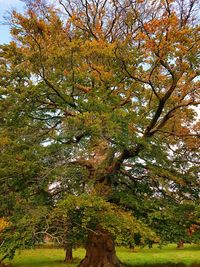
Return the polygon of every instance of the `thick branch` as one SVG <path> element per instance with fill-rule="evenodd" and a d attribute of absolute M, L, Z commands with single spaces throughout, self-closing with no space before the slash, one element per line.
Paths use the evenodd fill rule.
<path fill-rule="evenodd" d="M 149 132 L 149 135 L 152 135 L 159 130 L 162 129 L 169 119 L 173 117 L 174 115 L 173 113 L 178 109 L 180 109 L 182 107 L 186 107 L 190 105 L 195 105 L 196 103 L 196 105 L 200 104 L 200 102 L 197 103 L 192 101 L 193 102 L 189 102 L 181 105 L 176 106 L 169 111 L 167 113 L 160 122 L 158 126 L 157 125 L 156 129 Z"/>

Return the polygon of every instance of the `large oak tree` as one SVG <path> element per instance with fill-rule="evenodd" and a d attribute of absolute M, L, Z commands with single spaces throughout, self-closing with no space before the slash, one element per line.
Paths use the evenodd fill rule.
<path fill-rule="evenodd" d="M 28 191 L 30 195 L 39 194 L 44 204 L 49 206 L 49 200 L 63 199 L 71 186 L 71 193 L 78 196 L 80 191 L 85 192 L 89 195 L 119 204 L 119 200 L 114 197 L 115 191 L 129 190 L 135 198 L 141 200 L 166 197 L 172 197 L 178 202 L 185 198 L 194 199 L 198 197 L 198 138 L 199 124 L 194 107 L 199 106 L 199 69 L 200 57 L 199 53 L 200 43 L 198 17 L 196 13 L 199 0 L 164 0 L 156 1 L 144 0 L 126 1 L 76 0 L 72 1 L 61 0 L 54 6 L 39 0 L 26 1 L 26 11 L 22 14 L 13 11 L 10 21 L 13 40 L 10 44 L 1 46 L 1 81 L 1 146 L 2 152 L 1 175 L 4 180 L 2 193 L 11 194 Z M 114 266 L 118 267 L 123 266 L 115 254 L 113 237 L 99 219 L 97 224 L 92 224 L 93 230 L 89 231 L 85 259 L 80 263 L 80 267 Z M 21 168 L 17 173 L 12 166 Z"/>

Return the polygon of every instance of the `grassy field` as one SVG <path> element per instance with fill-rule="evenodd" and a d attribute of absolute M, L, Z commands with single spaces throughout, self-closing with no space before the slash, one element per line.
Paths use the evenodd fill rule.
<path fill-rule="evenodd" d="M 117 248 L 117 253 L 122 262 L 126 263 L 130 266 L 152 264 L 157 264 L 157 265 L 169 263 L 183 263 L 187 265 L 195 264 L 195 265 L 200 267 L 200 246 L 186 245 L 183 250 L 177 250 L 175 245 L 169 245 L 161 249 L 155 247 L 151 249 L 145 248 L 141 249 L 137 248 L 135 252 L 131 252 L 131 251 L 125 248 Z M 84 256 L 85 252 L 84 249 L 78 249 L 73 252 L 75 258 L 73 263 L 67 265 L 63 263 L 64 255 L 64 251 L 61 249 L 54 249 L 40 248 L 42 249 L 28 250 L 22 251 L 17 253 L 13 261 L 8 263 L 13 267 L 67 267 L 76 267 L 80 261 Z"/>

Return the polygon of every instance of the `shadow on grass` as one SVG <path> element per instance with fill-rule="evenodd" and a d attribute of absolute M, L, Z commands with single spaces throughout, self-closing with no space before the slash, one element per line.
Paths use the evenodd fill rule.
<path fill-rule="evenodd" d="M 80 258 L 74 258 L 72 262 L 70 263 L 66 263 L 62 260 L 57 260 L 49 262 L 48 259 L 40 262 L 27 262 L 29 263 L 22 262 L 10 263 L 0 264 L 0 267 L 77 267 L 81 260 Z"/>
<path fill-rule="evenodd" d="M 200 267 L 200 264 L 199 263 L 195 263 L 187 265 L 183 263 L 174 263 L 168 262 L 170 263 L 155 264 L 151 264 L 135 265 L 126 265 L 126 267 Z"/>
<path fill-rule="evenodd" d="M 76 266 L 79 264 L 80 260 L 81 259 L 75 258 L 71 264 L 67 264 L 62 261 L 46 262 L 36 263 L 38 264 L 32 263 L 33 264 L 29 263 L 28 265 L 19 263 L 14 265 L 15 267 L 36 267 L 42 267 L 46 266 L 50 267 L 61 266 L 67 266 L 71 267 L 72 266 Z M 196 263 L 196 264 L 187 265 L 182 263 L 166 263 L 164 264 L 152 264 L 134 265 L 124 265 L 127 267 L 200 267 L 200 264 Z M 13 265 L 11 264 L 1 265 L 0 263 L 0 267 L 12 267 Z"/>
<path fill-rule="evenodd" d="M 179 250 L 186 251 L 199 251 L 200 250 L 200 246 L 199 245 L 197 246 L 192 246 L 194 247 L 186 246 L 182 249 L 177 249 L 178 252 Z"/>

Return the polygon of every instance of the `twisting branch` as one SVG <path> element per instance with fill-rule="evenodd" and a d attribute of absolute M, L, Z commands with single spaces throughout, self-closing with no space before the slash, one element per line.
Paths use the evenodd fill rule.
<path fill-rule="evenodd" d="M 186 107 L 192 105 L 199 105 L 200 103 L 200 102 L 194 102 L 192 101 L 190 102 L 176 106 L 169 111 L 167 113 L 162 119 L 159 124 L 156 128 L 156 129 L 153 130 L 149 132 L 149 136 L 150 134 L 151 136 L 156 132 L 161 129 L 162 129 L 169 119 L 173 117 L 174 115 L 173 113 L 178 109 L 183 108 L 181 107 Z"/>
<path fill-rule="evenodd" d="M 152 82 L 151 79 L 152 76 L 154 71 L 157 67 L 157 60 L 155 64 L 153 67 L 150 72 L 149 79 L 149 85 L 150 85 L 155 96 L 160 100 L 160 96 L 158 95 Z"/>

